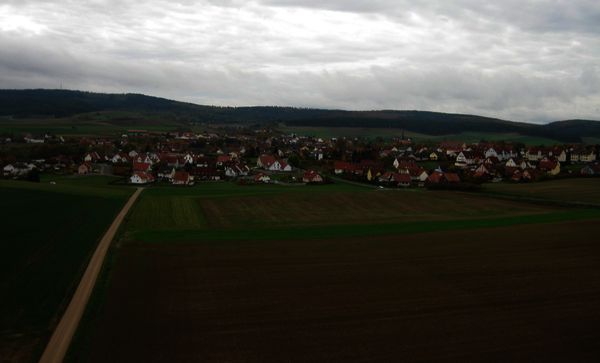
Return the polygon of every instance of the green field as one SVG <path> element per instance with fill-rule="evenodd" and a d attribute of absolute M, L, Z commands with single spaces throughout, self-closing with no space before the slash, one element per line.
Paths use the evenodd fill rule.
<path fill-rule="evenodd" d="M 464 132 L 459 134 L 439 135 L 430 135 L 390 128 L 368 128 L 336 127 L 311 127 L 289 126 L 280 126 L 280 131 L 287 133 L 293 133 L 304 136 L 310 136 L 324 138 L 344 137 L 351 138 L 375 138 L 380 137 L 385 138 L 400 137 L 404 134 L 405 138 L 410 138 L 417 142 L 428 142 L 457 141 L 469 143 L 476 143 L 482 140 L 491 141 L 502 141 L 523 143 L 527 145 L 551 145 L 562 143 L 556 140 L 546 138 L 523 135 L 511 133 Z M 590 139 L 587 141 L 594 141 Z"/>
<path fill-rule="evenodd" d="M 10 180 L 0 180 L 0 187 L 9 190 L 18 190 L 20 189 L 29 190 L 51 192 L 80 196 L 110 197 L 117 198 L 125 198 L 131 194 L 131 189 L 122 185 L 111 185 L 109 183 L 119 180 L 115 177 L 105 176 L 88 176 L 70 175 L 66 176 L 56 175 L 42 175 L 40 183 L 17 182 Z"/>
<path fill-rule="evenodd" d="M 131 214 L 127 229 L 127 239 L 157 242 L 179 240 L 188 241 L 210 239 L 250 239 L 258 237 L 270 239 L 289 238 L 314 238 L 356 235 L 375 235 L 434 230 L 445 230 L 507 225 L 525 223 L 540 223 L 568 219 L 578 219 L 597 214 L 594 210 L 567 210 L 556 207 L 534 205 L 496 199 L 489 199 L 475 194 L 420 191 L 375 190 L 344 184 L 300 187 L 268 186 L 240 186 L 228 183 L 205 183 L 192 188 L 151 188 L 146 191 Z"/>
<path fill-rule="evenodd" d="M 116 135 L 124 132 L 130 129 L 140 129 L 159 132 L 176 131 L 180 125 L 172 121 L 162 119 L 158 116 L 151 116 L 128 112 L 99 112 L 97 113 L 81 114 L 76 116 L 64 118 L 16 119 L 0 119 L 0 133 L 12 133 L 17 134 L 26 133 L 30 133 L 34 135 L 41 135 L 48 133 L 57 135 L 70 136 L 95 135 L 93 136 L 112 135 Z"/>
<path fill-rule="evenodd" d="M 490 193 L 511 196 L 526 198 L 534 198 L 560 202 L 577 203 L 596 205 L 600 205 L 600 178 L 572 178 L 525 184 L 501 183 L 484 184 L 484 191 Z"/>
<path fill-rule="evenodd" d="M 79 178 L 54 178 L 57 184 L 0 181 L 0 199 L 2 203 L 0 213 L 3 229 L 0 247 L 0 310 L 0 355 L 3 361 L 34 361 L 38 359 L 62 311 L 66 306 L 89 257 L 95 245 L 131 193 L 129 188 L 110 186 L 106 184 L 110 179 L 101 177 Z"/>
<path fill-rule="evenodd" d="M 598 145 L 600 144 L 600 138 L 598 137 L 582 137 L 582 139 L 583 143 L 591 145 L 593 144 Z"/>
<path fill-rule="evenodd" d="M 141 198 L 135 211 L 130 217 L 129 228 L 136 230 L 141 229 L 150 228 L 158 230 L 171 229 L 198 229 L 203 228 L 206 224 L 201 211 L 200 206 L 193 197 L 179 196 L 167 197 L 169 196 L 159 196 L 155 197 L 147 197 Z"/>

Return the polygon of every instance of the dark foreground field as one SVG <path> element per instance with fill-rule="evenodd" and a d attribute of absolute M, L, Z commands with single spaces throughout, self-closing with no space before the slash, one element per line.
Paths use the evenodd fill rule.
<path fill-rule="evenodd" d="M 598 361 L 600 357 L 600 246 L 597 238 L 598 220 L 427 233 L 386 237 L 329 239 L 325 240 L 205 241 L 194 243 L 127 243 L 120 247 L 103 306 L 88 337 L 88 347 L 71 355 L 72 360 L 99 362 L 318 361 Z"/>
<path fill-rule="evenodd" d="M 0 224 L 2 228 L 0 239 L 0 362 L 37 362 L 51 334 L 70 299 L 89 258 L 102 234 L 110 224 L 130 193 L 127 188 L 106 186 L 108 178 L 85 178 L 58 178 L 55 184 L 0 181 Z"/>

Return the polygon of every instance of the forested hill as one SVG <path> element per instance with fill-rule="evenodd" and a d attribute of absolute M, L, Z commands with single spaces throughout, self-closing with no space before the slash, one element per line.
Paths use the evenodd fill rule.
<path fill-rule="evenodd" d="M 203 122 L 254 124 L 259 123 L 284 123 L 290 126 L 349 127 L 400 128 L 415 132 L 432 135 L 440 135 L 470 132 L 516 133 L 525 135 L 546 137 L 567 142 L 578 142 L 583 137 L 600 137 L 600 121 L 578 120 L 559 121 L 544 125 L 537 125 L 472 115 L 442 113 L 422 111 L 397 111 L 393 110 L 371 111 L 352 111 L 263 106 L 253 107 L 224 107 L 199 105 L 139 94 L 110 94 L 65 90 L 0 90 L 0 116 L 10 116 L 14 118 L 49 117 L 67 117 L 84 113 L 104 111 L 120 111 L 161 114 L 168 120 Z"/>
<path fill-rule="evenodd" d="M 52 90 L 35 89 L 31 90 L 0 90 L 0 116 L 12 116 L 16 118 L 39 117 L 66 117 L 88 112 L 109 111 L 155 112 L 184 116 L 201 121 L 222 122 L 243 122 L 284 121 L 294 119 L 309 119 L 315 117 L 320 117 L 331 112 L 327 110 L 261 106 L 257 107 L 231 107 L 205 106 L 199 105 L 139 94 L 111 94 L 64 90 Z"/>

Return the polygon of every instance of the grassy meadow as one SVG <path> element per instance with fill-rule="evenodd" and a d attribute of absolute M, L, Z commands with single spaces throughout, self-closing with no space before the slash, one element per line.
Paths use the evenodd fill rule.
<path fill-rule="evenodd" d="M 287 133 L 293 133 L 304 136 L 310 136 L 324 138 L 344 137 L 351 138 L 383 138 L 400 137 L 404 134 L 405 138 L 410 138 L 417 142 L 426 142 L 459 141 L 469 143 L 477 143 L 482 140 L 491 141 L 505 141 L 522 143 L 528 145 L 549 145 L 560 144 L 561 142 L 556 140 L 542 137 L 523 135 L 515 133 L 468 132 L 444 135 L 430 135 L 393 128 L 371 128 L 349 127 L 322 127 L 280 126 L 280 131 Z M 586 140 L 592 144 L 593 139 Z"/>
<path fill-rule="evenodd" d="M 97 242 L 123 205 L 132 190 L 128 188 L 106 185 L 109 179 L 101 177 L 77 178 L 56 178 L 55 184 L 51 184 L 46 180 L 40 183 L 0 181 L 0 198 L 2 205 L 0 212 L 3 228 L 0 246 L 0 309 L 0 356 L 7 361 L 34 361 L 38 359 L 59 317 L 66 306 L 75 287 Z"/>
<path fill-rule="evenodd" d="M 362 236 L 477 228 L 583 219 L 600 215 L 595 209 L 569 209 L 557 206 L 532 204 L 492 198 L 477 194 L 427 191 L 421 190 L 376 190 L 345 184 L 336 184 L 321 186 L 291 187 L 271 185 L 242 186 L 229 183 L 202 183 L 192 188 L 153 187 L 145 191 L 130 216 L 125 233 L 125 239 L 157 243 L 179 241 L 193 242 L 206 240 L 255 239 L 342 238 L 348 236 Z"/>
<path fill-rule="evenodd" d="M 113 136 L 131 129 L 142 129 L 150 131 L 162 132 L 173 131 L 177 130 L 181 125 L 158 115 L 148 115 L 131 112 L 116 112 L 98 112 L 82 114 L 70 117 L 58 118 L 40 118 L 20 119 L 0 118 L 0 133 L 12 133 L 16 134 L 29 133 L 36 135 L 42 135 L 46 133 L 65 136 L 75 136 L 100 135 Z"/>

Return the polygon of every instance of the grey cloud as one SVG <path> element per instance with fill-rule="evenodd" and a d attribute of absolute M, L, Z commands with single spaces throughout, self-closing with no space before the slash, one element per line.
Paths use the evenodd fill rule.
<path fill-rule="evenodd" d="M 576 1 L 560 0 L 533 1 L 511 0 L 506 0 L 495 2 L 485 2 L 477 0 L 457 0 L 449 2 L 443 1 L 435 2 L 423 0 L 373 0 L 369 1 L 355 0 L 320 1 L 316 0 L 260 0 L 261 3 L 272 6 L 295 7 L 301 7 L 339 11 L 378 14 L 403 18 L 413 13 L 420 13 L 425 16 L 436 17 L 443 19 L 453 19 L 466 23 L 477 22 L 483 18 L 493 23 L 498 21 L 520 27 L 524 29 L 539 31 L 582 31 L 596 33 L 600 32 L 600 3 L 594 0 L 580 0 Z"/>
<path fill-rule="evenodd" d="M 300 1 L 296 0 L 224 1 L 159 1 L 73 0 L 21 1 L 6 0 L 0 7 L 0 21 L 3 14 L 16 14 L 44 26 L 44 31 L 29 31 L 26 25 L 0 26 L 0 88 L 57 87 L 62 83 L 65 87 L 108 92 L 140 92 L 200 103 L 226 105 L 251 105 L 264 104 L 357 109 L 413 109 L 473 113 L 518 120 L 538 122 L 562 118 L 600 118 L 599 31 L 600 4 L 589 0 L 521 2 L 510 0 L 489 4 L 472 0 L 445 2 L 411 1 Z"/>

